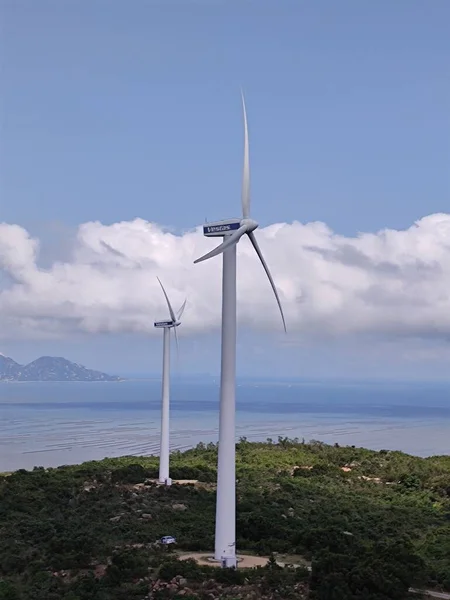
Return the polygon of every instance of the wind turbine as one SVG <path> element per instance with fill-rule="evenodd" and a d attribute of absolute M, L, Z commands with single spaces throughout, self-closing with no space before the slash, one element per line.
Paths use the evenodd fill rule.
<path fill-rule="evenodd" d="M 224 237 L 223 242 L 213 250 L 193 262 L 198 263 L 223 253 L 221 367 L 218 467 L 215 539 L 215 559 L 221 562 L 223 567 L 236 567 L 236 490 L 235 461 L 235 399 L 236 377 L 236 247 L 241 237 L 246 234 L 254 248 L 270 281 L 281 315 L 285 332 L 286 326 L 281 303 L 274 282 L 255 237 L 254 230 L 258 227 L 258 223 L 250 218 L 250 185 L 248 129 L 245 101 L 242 93 L 242 101 L 244 125 L 244 156 L 242 190 L 242 219 L 231 219 L 209 223 L 203 226 L 203 232 L 206 237 Z"/>
<path fill-rule="evenodd" d="M 163 285 L 158 277 L 157 278 L 161 287 L 169 309 L 170 319 L 165 321 L 159 321 L 154 323 L 155 328 L 163 328 L 163 355 L 162 388 L 161 423 L 160 448 L 159 482 L 169 486 L 173 482 L 169 476 L 169 412 L 170 394 L 169 390 L 170 382 L 170 330 L 174 329 L 175 340 L 178 353 L 178 341 L 176 328 L 181 324 L 180 320 L 186 305 L 186 299 L 176 315 L 175 314 Z"/>

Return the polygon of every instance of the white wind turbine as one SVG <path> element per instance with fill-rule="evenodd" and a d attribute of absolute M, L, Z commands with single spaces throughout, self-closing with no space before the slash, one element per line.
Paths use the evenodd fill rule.
<path fill-rule="evenodd" d="M 163 360 L 162 383 L 161 425 L 160 448 L 159 482 L 167 485 L 171 485 L 172 481 L 169 475 L 169 455 L 170 451 L 169 442 L 169 427 L 170 393 L 169 389 L 170 385 L 170 329 L 174 329 L 175 340 L 178 353 L 178 341 L 176 329 L 181 323 L 180 319 L 184 311 L 186 304 L 186 299 L 176 315 L 175 314 L 163 285 L 158 277 L 157 278 L 165 297 L 168 307 L 170 316 L 170 320 L 154 322 L 154 327 L 163 329 Z"/>
<path fill-rule="evenodd" d="M 248 131 L 245 101 L 242 94 L 244 126 L 244 157 L 242 191 L 242 219 L 229 219 L 204 225 L 203 232 L 206 237 L 224 237 L 223 242 L 213 250 L 193 262 L 198 263 L 223 253 L 222 298 L 221 374 L 218 465 L 215 541 L 215 558 L 225 567 L 235 567 L 237 563 L 236 556 L 236 491 L 235 462 L 235 399 L 236 377 L 236 247 L 241 237 L 246 233 L 259 258 L 271 284 L 281 315 L 285 332 L 286 326 L 282 306 L 273 280 L 255 237 L 254 232 L 259 224 L 250 218 L 250 187 Z"/>

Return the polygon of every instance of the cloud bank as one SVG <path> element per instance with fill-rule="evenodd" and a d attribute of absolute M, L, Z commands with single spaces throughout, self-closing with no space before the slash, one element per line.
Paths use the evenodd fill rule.
<path fill-rule="evenodd" d="M 69 261 L 54 261 L 47 269 L 39 265 L 40 242 L 18 225 L 0 223 L 0 336 L 29 338 L 73 333 L 124 332 L 154 333 L 153 321 L 167 317 L 167 310 L 156 276 L 162 280 L 176 309 L 187 296 L 188 302 L 183 322 L 184 333 L 203 332 L 220 326 L 221 296 L 221 256 L 194 266 L 193 260 L 214 247 L 217 242 L 203 237 L 200 229 L 177 235 L 156 224 L 141 219 L 109 225 L 89 221 L 79 227 Z M 362 233 L 355 237 L 338 236 L 323 222 L 281 224 L 256 230 L 256 235 L 276 283 L 285 312 L 288 330 L 292 334 L 343 334 L 367 333 L 422 336 L 446 336 L 450 334 L 450 214 L 433 214 L 420 219 L 408 229 L 400 231 L 387 229 L 376 233 Z M 281 333 L 282 327 L 275 300 L 264 272 L 248 240 L 243 238 L 238 247 L 238 312 L 240 324 Z"/>

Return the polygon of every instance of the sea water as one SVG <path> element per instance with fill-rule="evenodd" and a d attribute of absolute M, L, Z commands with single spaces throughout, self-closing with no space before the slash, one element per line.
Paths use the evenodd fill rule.
<path fill-rule="evenodd" d="M 450 453 L 450 384 L 412 383 L 273 381 L 265 380 L 241 380 L 237 387 L 236 437 L 246 436 L 249 440 L 276 439 L 280 436 L 367 447 L 375 449 L 390 448 L 422 456 Z M 124 455 L 145 455 L 157 452 L 159 443 L 160 419 L 160 380 L 137 380 L 136 381 L 85 383 L 0 383 L 0 472 L 14 469 L 77 463 L 87 460 Z M 207 377 L 171 383 L 171 449 L 186 449 L 201 441 L 218 441 L 218 381 Z"/>

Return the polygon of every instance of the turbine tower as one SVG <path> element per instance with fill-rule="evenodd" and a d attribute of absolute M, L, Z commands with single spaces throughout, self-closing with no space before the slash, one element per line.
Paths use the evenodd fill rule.
<path fill-rule="evenodd" d="M 175 314 L 163 285 L 158 277 L 157 278 L 166 300 L 169 309 L 170 319 L 165 321 L 158 321 L 154 323 L 155 328 L 163 328 L 163 358 L 162 381 L 161 427 L 160 448 L 159 482 L 167 485 L 171 485 L 172 481 L 169 476 L 169 434 L 170 374 L 170 330 L 174 329 L 175 340 L 178 353 L 178 341 L 176 329 L 181 323 L 180 319 L 185 309 L 186 299 L 176 315 Z"/>
<path fill-rule="evenodd" d="M 206 237 L 224 237 L 223 242 L 209 253 L 194 261 L 198 263 L 223 253 L 222 294 L 221 373 L 218 464 L 215 541 L 215 558 L 225 567 L 236 567 L 236 488 L 235 465 L 235 399 L 236 377 L 236 247 L 241 237 L 246 233 L 260 260 L 272 287 L 281 315 L 285 332 L 286 326 L 281 303 L 274 282 L 255 237 L 254 230 L 258 227 L 258 223 L 250 218 L 250 184 L 248 131 L 245 101 L 242 94 L 242 101 L 244 125 L 244 154 L 242 192 L 242 219 L 229 219 L 210 223 L 203 225 L 203 232 Z"/>

